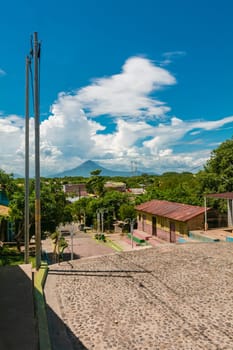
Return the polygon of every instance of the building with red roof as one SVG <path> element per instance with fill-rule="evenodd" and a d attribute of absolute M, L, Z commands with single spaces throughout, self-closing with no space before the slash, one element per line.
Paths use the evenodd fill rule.
<path fill-rule="evenodd" d="M 190 230 L 200 230 L 204 229 L 205 217 L 205 207 L 189 205 L 180 203 L 172 202 L 164 200 L 152 200 L 136 206 L 137 216 L 138 230 L 147 234 L 153 236 L 163 239 L 170 242 L 176 242 L 179 235 L 187 235 Z"/>

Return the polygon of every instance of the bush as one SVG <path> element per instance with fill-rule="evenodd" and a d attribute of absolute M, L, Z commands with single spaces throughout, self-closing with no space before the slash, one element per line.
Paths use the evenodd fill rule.
<path fill-rule="evenodd" d="M 95 234 L 95 239 L 100 240 L 104 242 L 106 242 L 106 239 L 104 234 Z"/>

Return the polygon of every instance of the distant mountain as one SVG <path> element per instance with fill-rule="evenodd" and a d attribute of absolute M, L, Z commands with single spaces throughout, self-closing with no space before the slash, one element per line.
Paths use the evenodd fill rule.
<path fill-rule="evenodd" d="M 95 170 L 101 170 L 101 174 L 100 175 L 104 176 L 108 176 L 112 177 L 117 176 L 128 177 L 132 176 L 132 172 L 116 171 L 110 170 L 105 168 L 101 166 L 95 162 L 88 160 L 80 165 L 73 169 L 68 170 L 61 173 L 56 174 L 50 177 L 63 177 L 67 176 L 68 177 L 73 176 L 90 177 L 91 175 L 90 173 Z"/>

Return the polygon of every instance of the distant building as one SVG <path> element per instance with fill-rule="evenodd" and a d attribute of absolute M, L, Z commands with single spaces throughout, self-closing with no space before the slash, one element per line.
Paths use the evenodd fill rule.
<path fill-rule="evenodd" d="M 84 183 L 80 184 L 67 184 L 63 185 L 63 190 L 67 195 L 79 197 L 79 198 L 88 196 L 88 194 L 86 188 L 86 184 L 82 184 Z"/>
<path fill-rule="evenodd" d="M 140 195 L 145 193 L 146 192 L 144 188 L 140 187 L 141 188 L 130 188 L 126 191 L 133 194 L 134 195 Z"/>
<path fill-rule="evenodd" d="M 125 192 L 126 190 L 126 184 L 123 182 L 114 182 L 108 181 L 104 184 L 104 188 L 107 190 L 114 190 L 120 192 Z"/>
<path fill-rule="evenodd" d="M 179 203 L 162 200 L 152 200 L 136 206 L 138 230 L 151 236 L 154 236 L 167 241 L 173 243 L 177 241 L 177 235 L 187 235 L 190 230 L 200 230 L 204 229 L 204 223 L 205 207 L 195 206 Z"/>

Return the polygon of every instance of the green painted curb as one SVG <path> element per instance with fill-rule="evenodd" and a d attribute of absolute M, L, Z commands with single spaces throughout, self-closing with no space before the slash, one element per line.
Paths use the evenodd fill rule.
<path fill-rule="evenodd" d="M 39 350 L 52 350 L 49 333 L 48 326 L 46 307 L 46 305 L 44 295 L 44 291 L 43 291 L 48 271 L 48 267 L 47 263 L 42 263 L 40 269 L 34 273 L 34 291 L 35 305 L 37 321 L 38 325 L 39 339 Z"/>
<path fill-rule="evenodd" d="M 123 249 L 117 244 L 110 239 L 108 237 L 106 240 L 106 244 L 115 250 L 119 252 L 123 251 Z"/>
<path fill-rule="evenodd" d="M 106 241 L 104 242 L 103 240 L 99 240 L 94 237 L 92 238 L 99 244 L 101 244 L 106 245 L 110 247 L 116 251 L 119 252 L 123 251 L 123 248 L 122 248 L 117 244 L 107 237 L 106 236 Z"/>

